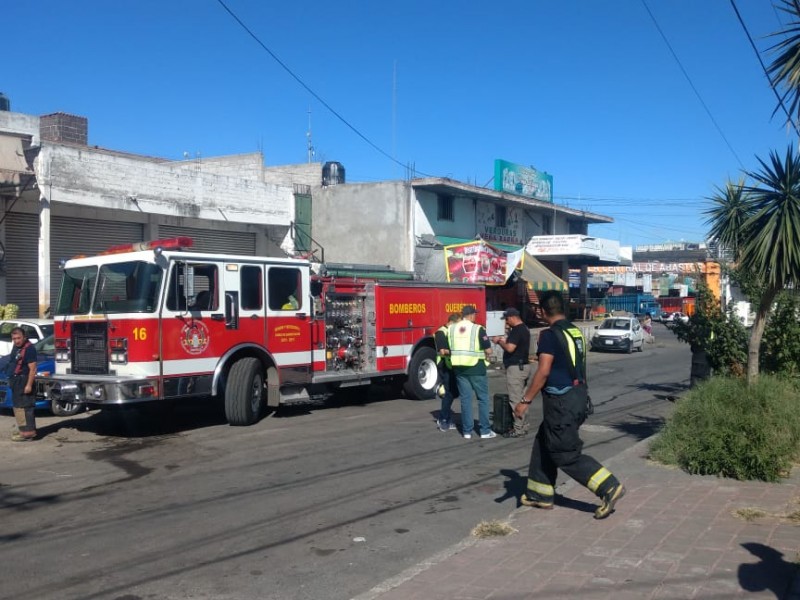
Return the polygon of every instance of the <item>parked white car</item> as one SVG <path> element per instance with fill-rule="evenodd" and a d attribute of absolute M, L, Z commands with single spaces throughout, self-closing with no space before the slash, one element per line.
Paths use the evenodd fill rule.
<path fill-rule="evenodd" d="M 596 326 L 590 341 L 592 350 L 620 350 L 631 353 L 634 348 L 641 352 L 644 348 L 645 336 L 643 328 L 636 317 L 612 317 L 604 320 L 600 325 Z"/>
<path fill-rule="evenodd" d="M 0 321 L 0 356 L 4 356 L 10 354 L 13 346 L 11 335 L 12 330 L 17 327 L 21 327 L 30 341 L 35 343 L 54 333 L 54 327 L 52 319 L 6 319 Z"/>

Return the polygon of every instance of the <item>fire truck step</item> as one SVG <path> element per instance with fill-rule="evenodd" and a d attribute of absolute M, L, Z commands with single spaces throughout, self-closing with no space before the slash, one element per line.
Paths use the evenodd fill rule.
<path fill-rule="evenodd" d="M 292 388 L 285 388 L 280 390 L 280 404 L 294 404 L 307 403 L 312 400 L 306 388 L 302 387 L 294 387 Z"/>

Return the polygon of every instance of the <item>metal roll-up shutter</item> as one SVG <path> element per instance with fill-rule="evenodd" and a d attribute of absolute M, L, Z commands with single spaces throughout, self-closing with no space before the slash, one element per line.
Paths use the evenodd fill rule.
<path fill-rule="evenodd" d="M 69 259 L 78 255 L 94 255 L 104 251 L 112 246 L 143 241 L 143 226 L 139 223 L 123 222 L 65 217 L 51 217 L 51 232 L 50 277 L 51 303 L 55 304 L 60 288 L 61 278 L 60 261 Z"/>
<path fill-rule="evenodd" d="M 6 302 L 19 306 L 19 316 L 31 318 L 38 317 L 38 257 L 39 217 L 35 214 L 9 213 L 5 222 L 5 242 Z"/>
<path fill-rule="evenodd" d="M 191 251 L 214 253 L 249 255 L 255 255 L 256 251 L 255 233 L 228 231 L 221 231 L 217 229 L 205 229 L 173 226 L 159 225 L 159 238 L 163 239 L 184 236 L 192 238 L 194 242 Z"/>

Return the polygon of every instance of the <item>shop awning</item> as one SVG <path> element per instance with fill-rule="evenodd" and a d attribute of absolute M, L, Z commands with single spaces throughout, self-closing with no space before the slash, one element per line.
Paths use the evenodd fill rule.
<path fill-rule="evenodd" d="M 565 293 L 568 289 L 567 283 L 555 275 L 533 256 L 525 252 L 521 276 L 526 282 L 529 289 L 537 291 L 557 290 Z"/>
<path fill-rule="evenodd" d="M 436 240 L 444 246 L 470 243 L 475 241 L 480 238 L 461 238 L 448 236 L 436 235 Z M 523 245 L 512 245 L 488 240 L 484 240 L 489 244 L 499 249 L 509 252 L 518 251 Z"/>

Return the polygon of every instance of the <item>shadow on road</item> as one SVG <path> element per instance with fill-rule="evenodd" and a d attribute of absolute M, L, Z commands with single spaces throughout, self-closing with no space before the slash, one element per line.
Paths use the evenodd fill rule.
<path fill-rule="evenodd" d="M 643 440 L 657 433 L 663 428 L 666 420 L 662 417 L 651 417 L 647 416 L 631 414 L 626 416 L 626 420 L 623 422 L 610 423 L 609 427 L 627 435 L 635 438 L 639 441 Z"/>
<path fill-rule="evenodd" d="M 111 437 L 128 438 L 143 438 L 174 435 L 183 432 L 227 424 L 223 400 L 206 398 L 127 407 L 109 407 L 73 418 L 67 417 L 37 428 L 37 434 L 41 438 L 56 434 L 65 428 Z M 357 406 L 397 399 L 399 394 L 396 387 L 388 385 L 374 385 L 343 389 L 325 398 L 294 405 L 288 405 L 268 410 L 266 414 L 272 418 L 291 418 L 309 414 L 313 411 L 334 409 L 350 406 Z"/>
<path fill-rule="evenodd" d="M 752 592 L 770 591 L 775 594 L 775 598 L 782 600 L 788 593 L 794 576 L 798 569 L 798 565 L 784 560 L 782 553 L 775 549 L 759 543 L 749 542 L 741 545 L 761 561 L 757 563 L 749 563 L 741 564 L 738 568 L 737 575 L 742 589 Z"/>
<path fill-rule="evenodd" d="M 497 503 L 501 503 L 512 498 L 516 501 L 516 507 L 522 506 L 520 499 L 526 490 L 527 484 L 527 477 L 520 475 L 516 470 L 502 469 L 499 473 L 507 478 L 503 483 L 506 492 L 501 496 L 493 500 Z M 554 500 L 556 506 L 570 509 L 582 512 L 594 513 L 597 506 L 580 500 L 573 499 L 562 495 L 556 494 Z"/>

